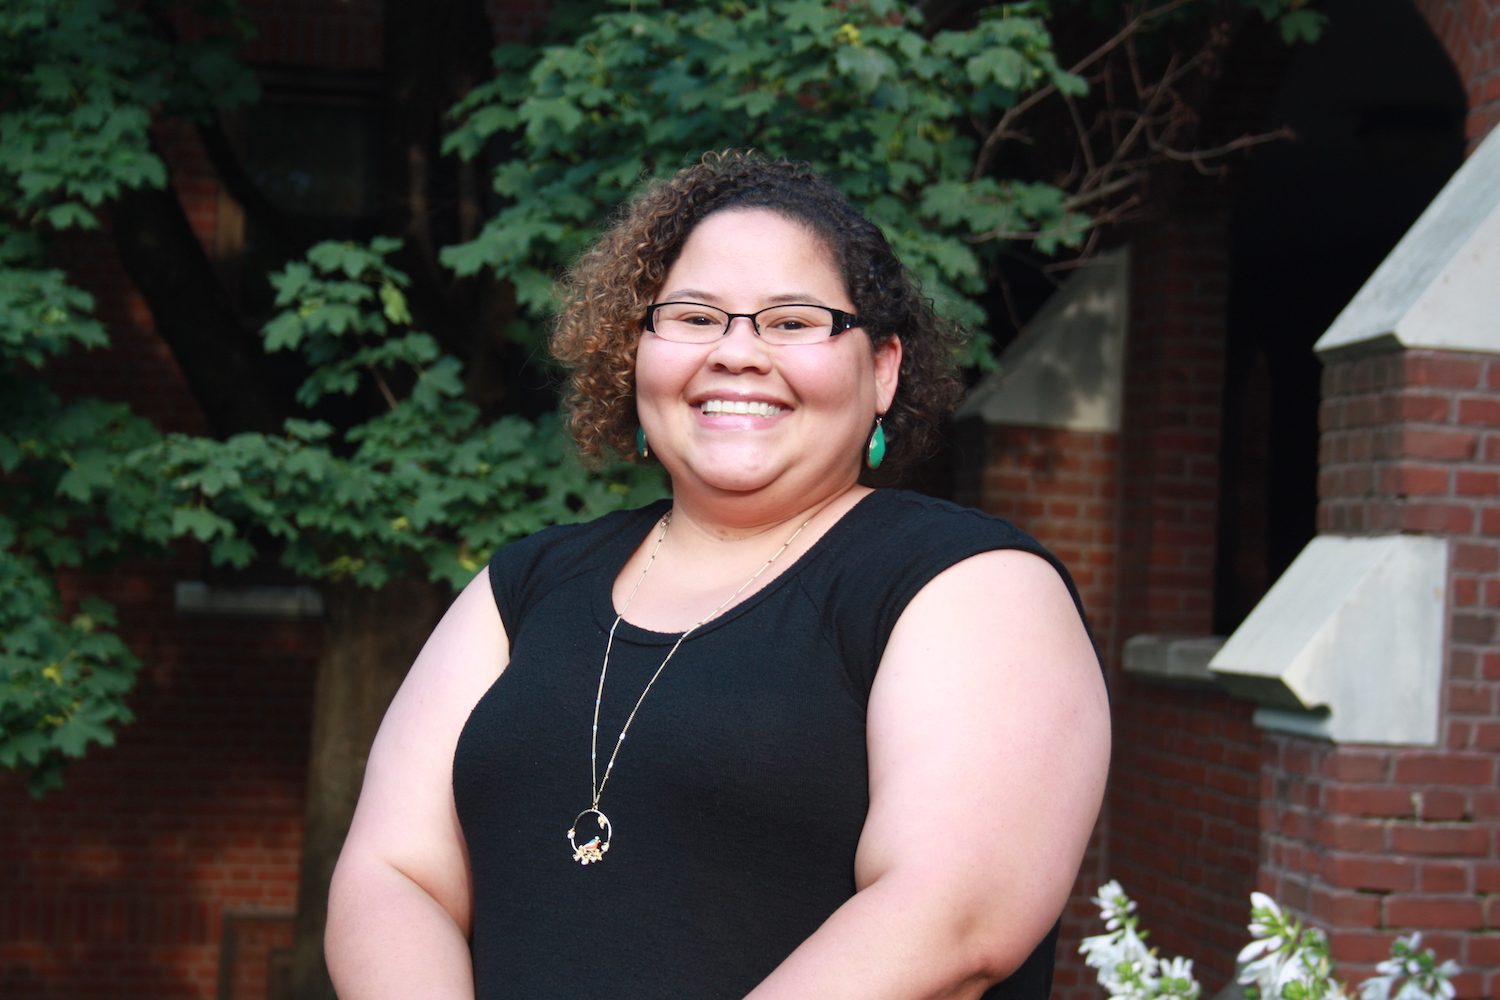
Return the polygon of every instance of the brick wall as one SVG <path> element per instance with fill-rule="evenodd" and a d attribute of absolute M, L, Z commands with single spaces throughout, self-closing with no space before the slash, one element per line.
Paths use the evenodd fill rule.
<path fill-rule="evenodd" d="M 1496 617 L 1500 610 L 1500 357 L 1440 351 L 1401 351 L 1327 365 L 1324 375 L 1319 530 L 1346 535 L 1421 533 L 1450 539 L 1448 638 L 1438 746 L 1429 749 L 1335 746 L 1291 736 L 1268 736 L 1264 761 L 1261 888 L 1330 929 L 1335 955 L 1350 972 L 1365 972 L 1384 955 L 1393 934 L 1421 929 L 1425 941 L 1464 967 L 1460 997 L 1496 996 L 1500 991 L 1500 653 L 1496 646 Z"/>
<path fill-rule="evenodd" d="M 981 470 L 981 478 L 959 501 L 1007 518 L 1037 538 L 1061 559 L 1075 579 L 1100 651 L 1109 657 L 1116 648 L 1113 627 L 1115 596 L 1116 501 L 1118 434 L 1102 432 L 1082 432 L 1043 427 L 985 426 L 976 429 L 983 437 L 983 454 L 963 456 L 963 461 Z"/>
<path fill-rule="evenodd" d="M 145 664 L 131 703 L 138 720 L 121 730 L 114 749 L 96 749 L 67 773 L 65 788 L 34 802 L 13 773 L 0 774 L 0 997 L 78 997 L 160 998 L 215 996 L 220 976 L 219 946 L 226 914 L 258 913 L 287 920 L 294 908 L 299 864 L 312 684 L 319 626 L 314 622 L 182 618 L 172 613 L 172 579 L 198 575 L 196 559 L 173 564 L 128 567 L 103 579 L 67 581 L 69 593 L 85 589 L 109 599 L 121 612 L 122 634 Z"/>
<path fill-rule="evenodd" d="M 1131 315 L 1125 374 L 1124 418 L 1120 447 L 1121 470 L 1118 638 L 1145 633 L 1210 634 L 1218 484 L 1218 449 L 1226 327 L 1228 219 L 1221 214 L 1171 216 L 1132 243 Z"/>
<path fill-rule="evenodd" d="M 1415 0 L 1415 5 L 1431 26 L 1456 66 L 1468 92 L 1469 113 L 1466 125 L 1471 150 L 1483 136 L 1500 123 L 1500 4 L 1493 0 Z"/>
<path fill-rule="evenodd" d="M 1168 954 L 1192 958 L 1200 981 L 1211 996 L 1233 973 L 1234 957 L 1248 940 L 1249 896 L 1257 881 L 1261 735 L 1251 722 L 1253 706 L 1213 690 L 1181 690 L 1122 674 L 1115 680 L 1115 755 L 1109 794 L 1110 832 L 1108 877 L 1118 879 L 1139 905 L 1144 925 L 1152 932 L 1151 944 Z"/>
<path fill-rule="evenodd" d="M 1293 736 L 1267 734 L 1263 778 L 1261 889 L 1326 930 L 1341 972 L 1355 982 L 1371 973 L 1397 935 L 1422 930 L 1424 945 L 1460 963 L 1464 971 L 1455 981 L 1459 997 L 1493 997 L 1500 993 L 1500 866 L 1495 853 L 1495 828 L 1500 815 L 1500 791 L 1495 788 L 1495 755 L 1334 745 Z"/>

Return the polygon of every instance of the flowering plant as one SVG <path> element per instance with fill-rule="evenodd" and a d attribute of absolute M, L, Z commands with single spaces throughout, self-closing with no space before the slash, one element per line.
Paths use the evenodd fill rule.
<path fill-rule="evenodd" d="M 1098 981 L 1112 997 L 1128 1000 L 1196 1000 L 1202 988 L 1193 976 L 1191 960 L 1178 957 L 1164 962 L 1153 948 L 1148 948 L 1143 941 L 1149 933 L 1139 929 L 1139 919 L 1135 914 L 1136 906 L 1116 880 L 1102 885 L 1095 900 L 1105 921 L 1107 934 L 1084 939 L 1080 947 L 1087 965 L 1098 970 Z"/>
<path fill-rule="evenodd" d="M 1239 953 L 1239 982 L 1246 984 L 1249 1000 L 1350 1000 L 1341 980 L 1335 977 L 1325 934 L 1285 914 L 1272 898 L 1257 892 L 1252 894 L 1250 931 L 1254 940 Z M 1192 973 L 1192 961 L 1178 957 L 1166 961 L 1144 943 L 1148 933 L 1140 928 L 1135 905 L 1116 880 L 1103 884 L 1094 900 L 1106 924 L 1106 934 L 1085 938 L 1080 947 L 1087 965 L 1098 970 L 1098 980 L 1112 998 L 1127 1000 L 1196 1000 L 1202 990 Z M 1432 949 L 1420 950 L 1420 933 L 1393 941 L 1390 959 L 1377 965 L 1377 975 L 1359 986 L 1359 1000 L 1452 1000 L 1456 993 L 1450 980 L 1460 969 L 1452 960 L 1439 963 Z"/>

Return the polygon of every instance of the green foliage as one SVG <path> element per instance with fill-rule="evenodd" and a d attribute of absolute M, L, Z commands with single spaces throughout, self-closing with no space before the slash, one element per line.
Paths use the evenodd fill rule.
<path fill-rule="evenodd" d="M 413 324 L 405 299 L 406 277 L 387 262 L 397 243 L 322 244 L 274 278 L 280 313 L 265 330 L 268 351 L 297 351 L 313 372 L 296 395 L 301 404 L 384 401 L 381 415 L 343 432 L 320 420 L 288 421 L 282 434 L 246 434 L 224 441 L 160 434 L 125 408 L 87 399 L 65 405 L 38 378 L 37 369 L 65 351 L 106 343 L 90 297 L 48 264 L 40 238 L 55 230 L 96 225 L 98 208 L 129 189 L 166 183 L 148 128 L 162 114 L 197 120 L 255 97 L 255 79 L 231 57 L 239 25 L 232 0 L 200 0 L 191 9 L 230 30 L 184 43 L 167 26 L 184 5 L 173 0 L 7 0 L 0 8 L 0 587 L 0 766 L 27 770 L 34 793 L 57 784 L 63 764 L 131 717 L 123 701 L 137 664 L 114 635 L 109 608 L 86 598 L 67 613 L 53 581 L 54 572 L 192 536 L 222 565 L 274 556 L 301 575 L 373 586 L 413 573 L 462 585 L 494 547 L 544 527 L 655 499 L 664 489 L 657 470 L 625 465 L 592 477 L 577 464 L 555 420 L 484 423 L 464 394 L 459 364 Z M 984 10 L 970 30 L 925 35 L 918 10 L 897 0 L 702 0 L 666 6 L 658 0 L 611 0 L 598 15 L 568 27 L 571 43 L 496 51 L 497 76 L 461 103 L 448 147 L 471 157 L 503 133 L 515 152 L 492 176 L 503 207 L 473 242 L 446 249 L 443 260 L 463 275 L 488 267 L 515 286 L 533 342 L 551 305 L 551 281 L 640 183 L 669 174 L 707 149 L 741 147 L 807 160 L 837 181 L 882 228 L 947 313 L 979 328 L 988 255 L 1004 240 L 1028 239 L 1043 253 L 1077 245 L 1089 222 L 1058 188 L 975 171 L 980 139 L 1022 100 L 1046 87 L 1081 95 L 1086 85 L 1057 65 L 1041 2 L 1006 3 Z M 1243 0 L 1280 25 L 1286 38 L 1311 38 L 1321 22 L 1300 0 Z M 969 363 L 993 363 L 982 341 Z"/>
<path fill-rule="evenodd" d="M 112 612 L 102 601 L 84 599 L 80 612 L 64 622 L 58 616 L 58 599 L 49 577 L 36 562 L 17 555 L 7 544 L 0 551 L 0 586 L 7 597 L 0 604 L 0 767 L 28 772 L 28 788 L 35 796 L 59 785 L 67 759 L 81 757 L 89 744 L 113 745 L 113 727 L 133 719 L 122 698 L 133 684 L 138 662 L 117 637 L 104 629 L 114 624 Z M 0 519 L 0 543 L 11 542 L 6 533 L 14 527 Z"/>
<path fill-rule="evenodd" d="M 244 434 L 222 441 L 174 434 L 127 457 L 120 474 L 137 483 L 159 483 L 160 504 L 131 528 L 137 536 L 160 539 L 191 536 L 206 544 L 215 562 L 242 566 L 257 554 L 255 538 L 270 538 L 283 564 L 309 579 L 346 579 L 375 588 L 397 576 L 422 575 L 460 587 L 469 580 L 494 548 L 552 524 L 589 519 L 609 510 L 643 504 L 665 494 L 660 472 L 631 464 L 591 475 L 580 465 L 555 418 L 534 423 L 515 416 L 484 424 L 477 407 L 464 399 L 458 360 L 441 355 L 433 337 L 407 328 L 410 320 L 399 291 L 406 279 L 383 259 L 400 244 L 380 239 L 369 245 L 323 243 L 274 278 L 283 312 L 267 326 L 268 349 L 299 350 L 316 368 L 300 393 L 310 403 L 329 393 L 353 394 L 377 387 L 388 411 L 342 434 L 323 421 L 289 421 L 282 435 Z"/>
<path fill-rule="evenodd" d="M 1310 8 L 1310 0 L 1240 0 L 1247 6 L 1261 14 L 1265 19 L 1278 27 L 1284 42 L 1288 44 L 1316 42 L 1328 21 L 1327 15 Z"/>
<path fill-rule="evenodd" d="M 711 149 L 748 148 L 808 162 L 837 182 L 883 230 L 944 312 L 975 329 L 983 329 L 984 312 L 976 299 L 987 287 L 986 259 L 1002 241 L 1027 241 L 1044 255 L 1079 246 L 1090 220 L 1055 186 L 977 172 L 980 142 L 1027 95 L 1049 86 L 1068 96 L 1083 95 L 1088 85 L 1057 64 L 1042 2 L 1003 3 L 982 10 L 970 29 L 925 34 L 919 9 L 900 0 L 831 4 L 817 0 L 721 0 L 667 5 L 659 0 L 611 0 L 567 42 L 538 49 L 504 45 L 495 51 L 497 78 L 473 90 L 458 107 L 447 147 L 472 158 L 496 135 L 507 135 L 513 156 L 494 170 L 493 187 L 505 204 L 474 241 L 444 250 L 443 261 L 463 275 L 488 267 L 514 284 L 535 342 L 553 305 L 551 286 L 558 269 L 576 256 L 639 184 L 667 175 Z M 1292 37 L 1313 37 L 1320 22 L 1301 0 L 1245 0 Z M 966 364 L 993 366 L 986 339 L 978 338 Z"/>
<path fill-rule="evenodd" d="M 112 744 L 111 727 L 131 720 L 122 698 L 132 684 L 137 663 L 117 637 L 108 632 L 114 614 L 102 601 L 83 599 L 78 613 L 63 617 L 52 573 L 117 550 L 123 541 L 116 518 L 135 519 L 151 502 L 150 491 L 111 496 L 103 506 L 90 502 L 91 494 L 112 482 L 111 466 L 127 453 L 155 439 L 155 432 L 122 407 L 87 399 L 66 405 L 27 371 L 74 345 L 97 346 L 105 342 L 101 326 L 86 314 L 93 305 L 86 294 L 66 285 L 59 271 L 28 267 L 30 242 L 12 231 L 0 239 L 0 266 L 0 290 L 0 595 L 0 735 L 0 766 L 28 771 L 28 786 L 35 795 L 59 784 L 66 759 L 80 757 L 89 743 Z"/>
<path fill-rule="evenodd" d="M 154 4 L 126 8 L 112 0 L 9 0 L 0 10 L 0 172 L 0 206 L 23 217 L 40 220 L 57 229 L 98 225 L 94 209 L 127 188 L 165 184 L 165 166 L 151 148 L 148 132 L 154 109 L 195 118 L 207 114 L 214 106 L 244 102 L 257 94 L 253 77 L 231 57 L 234 39 L 218 35 L 187 44 L 159 34 L 150 16 Z"/>
<path fill-rule="evenodd" d="M 987 284 L 977 241 L 1029 233 L 1043 252 L 1077 244 L 1087 218 L 1064 210 L 1064 194 L 1047 185 L 971 175 L 976 152 L 973 124 L 992 122 L 1026 93 L 1049 83 L 1078 94 L 1085 84 L 1058 67 L 1039 4 L 1013 4 L 987 9 L 972 30 L 924 36 L 918 9 L 893 0 L 835 6 L 816 0 L 731 1 L 667 6 L 652 2 L 617 3 L 595 18 L 573 44 L 534 51 L 513 46 L 497 49 L 497 78 L 473 91 L 457 110 L 462 120 L 447 146 L 472 156 L 496 133 L 514 133 L 514 157 L 495 170 L 492 184 L 507 204 L 472 242 L 446 250 L 443 260 L 462 274 L 487 266 L 514 283 L 520 301 L 535 320 L 551 310 L 550 286 L 557 267 L 577 254 L 640 181 L 667 175 L 713 148 L 748 147 L 809 162 L 832 178 L 878 223 L 944 310 L 974 327 L 983 323 L 983 312 L 973 299 Z"/>

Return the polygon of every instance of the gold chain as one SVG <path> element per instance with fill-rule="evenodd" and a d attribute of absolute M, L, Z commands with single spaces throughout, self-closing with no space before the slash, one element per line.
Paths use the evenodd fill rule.
<path fill-rule="evenodd" d="M 717 616 L 763 574 L 787 549 L 811 522 L 812 517 L 802 523 L 773 555 L 733 593 L 708 614 L 679 635 L 665 658 L 648 681 L 621 729 L 601 780 L 597 770 L 597 744 L 599 716 L 602 694 L 616 631 L 653 564 L 665 539 L 673 515 L 670 509 L 661 520 L 661 531 L 644 568 L 610 628 L 596 695 L 591 734 L 591 779 L 593 795 L 591 807 L 575 817 L 574 828 L 568 831 L 568 838 L 574 849 L 574 859 L 585 865 L 602 860 L 603 853 L 608 850 L 613 831 L 608 820 L 599 809 L 599 803 L 629 729 L 652 686 L 688 636 Z M 576 820 L 593 813 L 604 836 L 595 838 L 581 846 L 575 843 Z"/>

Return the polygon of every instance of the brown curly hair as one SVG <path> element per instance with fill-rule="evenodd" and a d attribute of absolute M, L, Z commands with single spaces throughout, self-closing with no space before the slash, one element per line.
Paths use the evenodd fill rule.
<path fill-rule="evenodd" d="M 634 458 L 637 426 L 634 375 L 636 349 L 647 309 L 694 228 L 712 213 L 728 209 L 766 208 L 809 227 L 832 251 L 863 328 L 875 345 L 899 335 L 903 349 L 897 393 L 884 419 L 889 451 L 876 479 L 890 481 L 937 446 L 941 421 L 951 412 L 963 390 L 954 372 L 954 355 L 964 336 L 956 324 L 940 320 L 915 279 L 898 260 L 881 231 L 850 204 L 840 191 L 803 163 L 769 159 L 753 152 L 707 153 L 700 162 L 647 189 L 629 205 L 620 219 L 581 257 L 562 282 L 563 305 L 551 342 L 553 354 L 570 370 L 569 425 L 585 458 L 596 462 L 611 453 Z"/>

